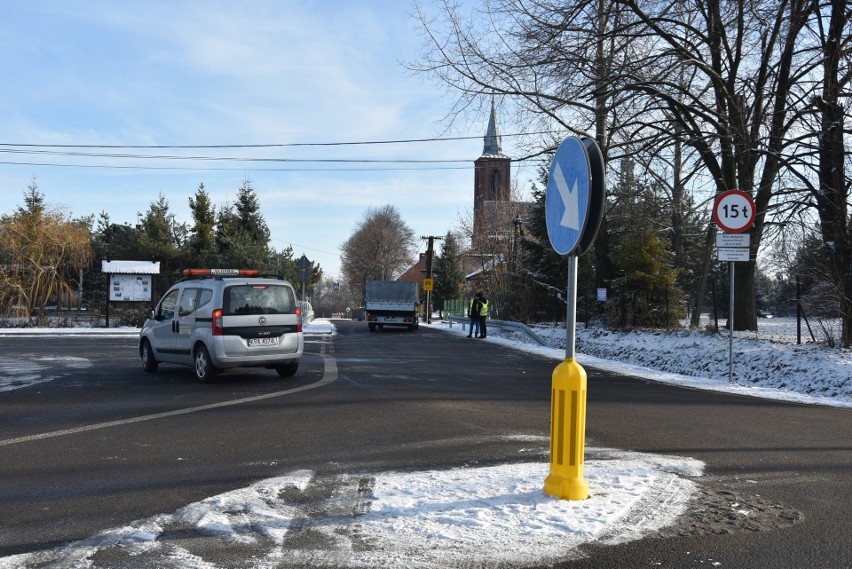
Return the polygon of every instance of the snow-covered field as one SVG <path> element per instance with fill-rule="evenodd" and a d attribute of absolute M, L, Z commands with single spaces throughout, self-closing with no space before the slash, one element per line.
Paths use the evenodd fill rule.
<path fill-rule="evenodd" d="M 497 466 L 415 472 L 354 473 L 329 479 L 309 471 L 294 471 L 188 505 L 178 510 L 101 532 L 85 540 L 30 554 L 0 558 L 0 569 L 49 566 L 55 568 L 92 567 L 95 559 L 110 559 L 110 567 L 137 566 L 223 568 L 205 557 L 204 551 L 236 547 L 253 553 L 240 564 L 251 567 L 287 566 L 443 568 L 453 566 L 529 566 L 576 558 L 581 545 L 592 542 L 613 543 L 636 539 L 668 527 L 687 511 L 705 466 L 695 459 L 587 447 L 585 469 L 591 496 L 582 502 L 558 500 L 543 494 L 543 482 L 548 473 L 548 436 L 519 434 L 511 439 L 522 442 L 530 462 Z M 649 332 L 616 333 L 578 328 L 577 358 L 580 364 L 687 386 L 826 405 L 852 407 L 852 352 L 812 344 L 799 346 L 787 341 L 739 337 L 735 340 L 734 385 L 728 382 L 728 337 L 696 332 L 655 333 Z M 490 327 L 488 341 L 540 354 L 557 362 L 564 357 L 565 329 L 539 327 L 535 329 L 552 347 L 534 345 L 518 335 Z M 750 508 L 733 498 L 719 507 L 729 516 L 752 520 Z M 332 322 L 318 319 L 305 329 L 308 336 L 336 333 Z M 297 532 L 320 534 L 326 545 L 320 550 L 308 548 Z M 466 334 L 460 325 L 442 322 L 431 327 L 454 334 Z M 322 505 L 303 497 L 319 491 L 331 496 Z M 123 332 L 63 330 L 59 333 L 104 334 Z M 712 558 L 691 561 L 719 565 Z"/>
<path fill-rule="evenodd" d="M 759 322 L 760 334 L 735 332 L 733 344 L 733 367 L 730 364 L 728 332 L 713 333 L 686 330 L 617 332 L 577 326 L 576 359 L 580 364 L 649 379 L 697 388 L 727 391 L 746 395 L 833 406 L 852 407 L 852 350 L 836 348 L 813 342 L 796 344 L 794 319 L 766 319 Z M 564 327 L 534 326 L 533 331 L 551 347 L 541 347 L 524 335 L 490 326 L 487 341 L 497 342 L 558 360 L 565 357 L 566 334 Z M 441 322 L 433 325 L 461 335 L 466 333 L 458 323 Z M 729 370 L 733 371 L 731 384 Z"/>

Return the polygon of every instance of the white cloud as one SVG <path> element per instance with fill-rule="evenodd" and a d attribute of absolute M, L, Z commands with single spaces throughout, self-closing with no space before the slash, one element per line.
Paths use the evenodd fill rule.
<path fill-rule="evenodd" d="M 392 140 L 434 137 L 450 103 L 420 77 L 410 75 L 398 62 L 415 59 L 418 40 L 407 4 L 393 1 L 318 2 L 274 1 L 229 2 L 155 1 L 129 5 L 104 1 L 46 1 L 8 7 L 0 26 L 0 66 L 9 78 L 0 97 L 0 121 L 5 126 L 1 142 L 71 144 L 215 145 Z M 308 159 L 462 159 L 461 170 L 438 170 L 435 165 L 398 165 L 413 171 L 381 171 L 393 165 L 206 161 L 145 161 L 148 167 L 193 168 L 198 170 L 150 170 L 57 167 L 38 164 L 140 165 L 140 160 L 18 155 L 13 160 L 32 164 L 0 167 L 0 214 L 13 210 L 34 173 L 48 201 L 63 204 L 78 217 L 108 210 L 114 223 L 133 223 L 162 192 L 180 220 L 190 222 L 187 200 L 203 181 L 216 205 L 233 199 L 244 177 L 252 180 L 275 238 L 290 241 L 294 224 L 312 218 L 323 230 L 309 246 L 333 252 L 349 236 L 354 222 L 326 224 L 326 219 L 357 219 L 367 207 L 390 203 L 398 206 L 416 232 L 443 233 L 458 220 L 458 211 L 472 203 L 473 162 L 481 151 L 481 140 L 454 143 L 259 149 L 191 150 L 192 155 Z M 179 154 L 178 150 L 166 149 L 149 154 Z M 485 133 L 486 116 L 474 135 Z"/>

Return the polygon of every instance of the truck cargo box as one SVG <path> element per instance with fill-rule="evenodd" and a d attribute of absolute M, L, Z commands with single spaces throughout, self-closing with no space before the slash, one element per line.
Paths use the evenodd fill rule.
<path fill-rule="evenodd" d="M 391 281 L 367 280 L 365 291 L 365 315 L 370 331 L 382 328 L 386 325 L 391 326 L 403 326 L 411 330 L 418 329 L 419 292 L 417 283 L 409 281 Z"/>

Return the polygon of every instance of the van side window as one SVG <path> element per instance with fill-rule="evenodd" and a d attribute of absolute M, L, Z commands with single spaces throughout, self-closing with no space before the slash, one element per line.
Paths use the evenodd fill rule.
<path fill-rule="evenodd" d="M 178 316 L 181 317 L 187 316 L 193 313 L 197 307 L 196 303 L 198 294 L 198 288 L 185 288 L 181 296 L 178 309 Z"/>
<path fill-rule="evenodd" d="M 201 289 L 198 301 L 197 309 L 199 309 L 207 304 L 212 300 L 213 296 L 213 291 L 210 289 Z"/>
<path fill-rule="evenodd" d="M 175 313 L 175 309 L 179 290 L 173 290 L 163 297 L 159 304 L 156 316 L 156 320 L 173 320 Z"/>

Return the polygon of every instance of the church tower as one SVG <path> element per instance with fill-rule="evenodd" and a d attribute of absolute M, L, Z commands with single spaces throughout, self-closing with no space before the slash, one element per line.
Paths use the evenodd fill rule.
<path fill-rule="evenodd" d="M 484 147 L 482 156 L 475 160 L 473 243 L 474 247 L 495 232 L 505 231 L 505 228 L 491 227 L 500 216 L 496 214 L 504 208 L 497 204 L 511 202 L 511 173 L 510 169 L 511 159 L 502 153 L 501 139 L 497 124 L 495 107 L 492 100 L 490 116 L 486 133 L 484 137 Z"/>

